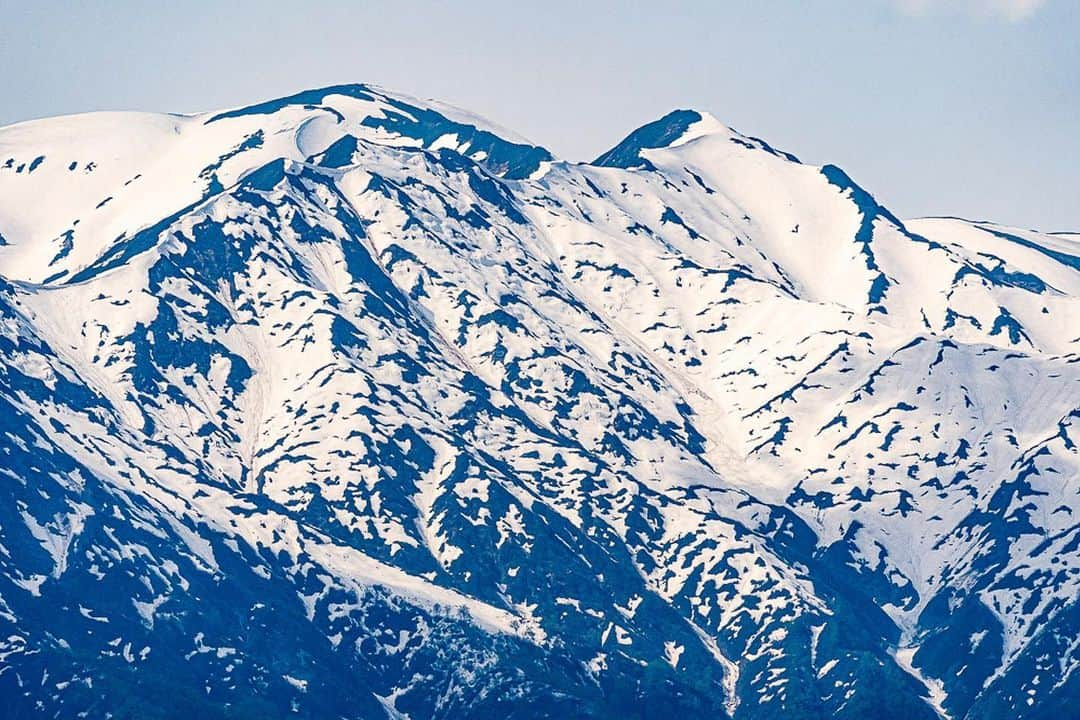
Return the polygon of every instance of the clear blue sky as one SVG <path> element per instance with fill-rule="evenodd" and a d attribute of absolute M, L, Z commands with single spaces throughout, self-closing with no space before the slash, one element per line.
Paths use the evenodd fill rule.
<path fill-rule="evenodd" d="M 193 111 L 236 105 L 335 82 L 374 82 L 415 95 L 439 98 L 487 116 L 571 160 L 591 159 L 635 127 L 679 106 L 706 110 L 743 132 L 762 137 L 812 163 L 838 163 L 901 216 L 952 214 L 1050 230 L 1080 230 L 1080 0 L 728 0 L 640 3 L 587 0 L 534 2 L 348 2 L 282 0 L 160 3 L 0 0 L 0 125 L 34 117 L 98 109 Z"/>

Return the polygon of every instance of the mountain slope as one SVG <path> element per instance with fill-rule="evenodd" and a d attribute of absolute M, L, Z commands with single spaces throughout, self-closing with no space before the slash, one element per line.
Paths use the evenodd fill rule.
<path fill-rule="evenodd" d="M 4 518 L 0 525 L 0 682 L 17 715 L 107 710 L 121 716 L 298 714 L 313 717 L 647 717 L 673 709 L 691 717 L 1053 717 L 1076 695 L 1080 382 L 1080 249 L 1073 238 L 955 220 L 900 221 L 837 167 L 813 167 L 693 110 L 677 111 L 636 131 L 592 164 L 571 164 L 466 112 L 356 84 L 205 115 L 90 114 L 0 128 L 0 331 Z"/>

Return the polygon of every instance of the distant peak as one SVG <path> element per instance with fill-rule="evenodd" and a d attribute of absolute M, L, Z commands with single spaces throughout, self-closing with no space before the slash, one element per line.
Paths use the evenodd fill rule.
<path fill-rule="evenodd" d="M 676 109 L 654 121 L 640 127 L 632 132 L 616 146 L 599 156 L 592 164 L 599 166 L 629 168 L 647 168 L 651 165 L 640 154 L 641 150 L 673 146 L 685 137 L 692 126 L 704 120 L 719 124 L 715 119 L 694 110 L 684 109 Z"/>
<path fill-rule="evenodd" d="M 313 106 L 321 104 L 329 95 L 337 95 L 364 100 L 374 100 L 374 95 L 366 85 L 356 84 L 336 85 L 302 91 L 294 94 L 218 113 L 207 120 L 207 124 L 221 120 L 245 116 L 271 114 L 289 106 Z"/>
<path fill-rule="evenodd" d="M 383 131 L 392 137 L 407 138 L 425 149 L 448 147 L 481 164 L 495 174 L 508 179 L 524 179 L 537 171 L 543 163 L 555 159 L 549 151 L 480 117 L 450 105 L 432 100 L 425 100 L 390 91 L 375 85 L 357 83 L 331 86 L 304 91 L 283 97 L 215 114 L 204 122 L 208 124 L 227 119 L 274 114 L 286 108 L 329 109 L 342 123 L 347 115 L 352 122 L 371 129 Z M 351 105 L 338 102 L 343 98 L 361 101 L 367 105 Z"/>
<path fill-rule="evenodd" d="M 635 130 L 617 145 L 594 160 L 592 165 L 633 169 L 656 169 L 643 155 L 642 150 L 677 147 L 706 136 L 719 136 L 747 149 L 764 151 L 793 162 L 799 162 L 795 156 L 777 150 L 761 139 L 744 135 L 724 124 L 711 114 L 688 109 L 677 109 Z"/>

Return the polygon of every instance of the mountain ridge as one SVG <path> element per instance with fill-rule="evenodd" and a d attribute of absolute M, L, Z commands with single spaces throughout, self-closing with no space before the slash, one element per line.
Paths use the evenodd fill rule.
<path fill-rule="evenodd" d="M 233 110 L 103 128 L 124 138 L 63 146 L 0 132 L 0 329 L 5 493 L 0 539 L 0 682 L 21 707 L 71 715 L 94 704 L 138 717 L 162 688 L 178 691 L 188 712 L 295 712 L 348 717 L 647 717 L 666 706 L 694 717 L 1052 717 L 1076 691 L 1077 455 L 1080 271 L 1048 234 L 953 220 L 900 220 L 838 168 L 811 166 L 690 110 L 626 138 L 592 164 L 567 163 L 466 120 L 362 84 L 314 90 Z M 64 687 L 30 684 L 45 672 Z M 288 637 L 259 640 L 275 625 Z"/>

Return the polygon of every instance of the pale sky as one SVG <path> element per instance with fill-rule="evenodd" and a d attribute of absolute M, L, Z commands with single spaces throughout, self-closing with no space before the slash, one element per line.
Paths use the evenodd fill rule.
<path fill-rule="evenodd" d="M 1050 230 L 1080 230 L 1080 0 L 714 0 L 637 3 L 588 0 L 429 2 L 367 2 L 279 0 L 169 3 L 0 0 L 0 125 L 50 115 L 107 108 L 186 112 L 238 105 L 336 82 L 373 82 L 408 94 L 438 98 L 489 117 L 570 160 L 591 160 L 634 128 L 680 106 L 705 110 L 744 133 L 761 137 L 811 163 L 836 163 L 902 217 L 947 214 Z"/>

